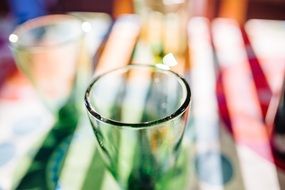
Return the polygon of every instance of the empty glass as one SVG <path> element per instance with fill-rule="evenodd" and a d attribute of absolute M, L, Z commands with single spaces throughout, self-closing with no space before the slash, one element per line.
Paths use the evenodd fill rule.
<path fill-rule="evenodd" d="M 17 189 L 55 189 L 58 178 L 52 178 L 53 183 L 48 182 L 48 166 L 56 149 L 69 139 L 73 134 L 80 118 L 80 112 L 83 106 L 83 99 L 87 81 L 89 80 L 89 74 L 91 71 L 90 58 L 87 53 L 84 43 L 84 36 L 88 29 L 90 29 L 89 23 L 83 22 L 79 19 L 70 15 L 49 15 L 36 18 L 19 25 L 9 38 L 11 46 L 17 65 L 25 75 L 31 82 L 45 104 L 51 110 L 55 117 L 55 122 L 51 129 L 44 140 L 40 139 L 37 141 L 42 142 L 40 147 L 35 145 L 32 153 L 36 153 L 24 176 L 18 184 Z M 60 168 L 63 162 L 59 162 Z M 64 148 L 68 149 L 68 145 Z M 36 148 L 40 149 L 36 152 Z"/>
<path fill-rule="evenodd" d="M 71 96 L 79 92 L 78 85 L 82 85 L 83 76 L 87 76 L 88 68 L 88 60 L 84 44 L 84 28 L 86 28 L 87 23 L 85 23 L 73 16 L 69 15 L 49 15 L 33 19 L 17 27 L 15 31 L 11 34 L 9 38 L 12 50 L 18 66 L 27 77 L 28 77 L 48 108 L 55 113 L 61 108 L 70 100 Z M 80 91 L 84 91 L 83 87 Z"/>
<path fill-rule="evenodd" d="M 117 69 L 111 71 L 95 78 L 88 88 L 85 95 L 85 103 L 92 126 L 99 145 L 99 149 L 107 167 L 119 184 L 122 189 L 138 189 L 142 190 L 173 189 L 171 184 L 179 173 L 177 166 L 177 161 L 181 153 L 182 141 L 188 117 L 190 100 L 191 95 L 189 86 L 185 80 L 175 73 L 157 65 L 139 65 L 133 64 Z"/>

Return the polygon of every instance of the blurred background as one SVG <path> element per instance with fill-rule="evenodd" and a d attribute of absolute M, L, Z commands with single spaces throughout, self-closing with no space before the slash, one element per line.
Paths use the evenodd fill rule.
<path fill-rule="evenodd" d="M 34 16 L 49 13 L 63 13 L 72 11 L 105 12 L 115 17 L 120 14 L 125 13 L 131 13 L 135 11 L 133 0 L 98 0 L 94 1 L 90 0 L 83 0 L 79 1 L 73 0 L 30 0 L 23 2 L 19 0 L 4 0 L 0 2 L 0 13 L 2 17 L 5 16 L 12 15 L 17 18 L 21 23 L 24 19 L 28 19 Z M 285 10 L 285 0 L 241 0 L 237 1 L 233 0 L 190 0 L 191 8 L 191 16 L 206 16 L 209 18 L 214 18 L 219 16 L 235 18 L 240 21 L 243 21 L 252 18 L 285 19 L 284 9 Z"/>

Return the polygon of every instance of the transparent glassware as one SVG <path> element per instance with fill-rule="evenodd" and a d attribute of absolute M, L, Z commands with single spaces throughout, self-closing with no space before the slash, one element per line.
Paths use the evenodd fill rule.
<path fill-rule="evenodd" d="M 36 145 L 32 152 L 30 163 L 24 163 L 26 168 L 17 175 L 22 176 L 18 184 L 16 189 L 56 189 L 57 178 L 53 178 L 52 183 L 48 182 L 48 164 L 52 158 L 53 154 L 59 146 L 73 135 L 81 117 L 83 105 L 84 93 L 91 73 L 91 58 L 86 50 L 85 41 L 85 36 L 90 28 L 89 23 L 83 21 L 74 16 L 61 14 L 63 15 L 50 15 L 38 17 L 19 25 L 9 37 L 11 49 L 18 67 L 29 80 L 45 105 L 50 110 L 54 117 L 55 121 L 51 129 L 43 140 L 39 139 L 40 144 Z M 58 164 L 62 166 L 63 162 Z M 69 145 L 64 148 L 68 149 Z"/>
<path fill-rule="evenodd" d="M 99 149 L 108 169 L 117 181 L 122 189 L 173 189 L 170 184 L 178 174 L 177 167 L 177 161 L 181 153 L 182 141 L 187 121 L 191 96 L 190 88 L 185 80 L 177 74 L 169 70 L 158 67 L 158 65 L 145 65 L 134 64 L 113 70 L 97 77 L 92 81 L 85 94 L 85 103 L 93 130 L 99 145 Z"/>
<path fill-rule="evenodd" d="M 141 37 L 140 38 L 141 42 L 149 48 L 154 58 L 154 62 L 159 63 L 165 54 L 172 53 L 180 60 L 183 60 L 187 51 L 187 22 L 191 14 L 190 6 L 192 1 L 188 0 L 134 0 L 136 14 L 140 15 L 143 24 L 142 27 Z"/>
<path fill-rule="evenodd" d="M 80 91 L 84 92 L 84 88 L 79 86 L 83 84 L 84 76 L 87 76 L 89 64 L 84 44 L 84 40 L 86 24 L 72 15 L 46 15 L 30 20 L 18 26 L 14 32 L 9 36 L 10 46 L 15 58 L 17 66 L 26 76 L 29 79 L 43 101 L 46 105 L 53 113 L 57 114 L 58 110 L 62 108 L 70 99 L 75 97 Z M 83 92 L 81 98 L 85 95 Z"/>

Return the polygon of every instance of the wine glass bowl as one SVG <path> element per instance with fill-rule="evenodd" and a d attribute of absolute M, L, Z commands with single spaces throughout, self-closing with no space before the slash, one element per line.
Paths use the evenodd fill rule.
<path fill-rule="evenodd" d="M 72 94 L 78 89 L 77 85 L 80 73 L 77 71 L 82 71 L 83 64 L 81 60 L 84 55 L 83 40 L 85 32 L 82 29 L 82 21 L 71 15 L 47 15 L 30 20 L 18 26 L 14 32 L 9 37 L 11 48 L 18 66 L 30 81 L 46 105 L 52 112 L 56 114 L 60 108 L 64 106 L 69 100 Z"/>

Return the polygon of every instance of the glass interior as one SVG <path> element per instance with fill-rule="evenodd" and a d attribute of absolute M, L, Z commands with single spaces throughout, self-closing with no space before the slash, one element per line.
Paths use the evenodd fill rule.
<path fill-rule="evenodd" d="M 183 105 L 188 99 L 188 104 L 190 97 L 189 90 L 185 84 L 186 82 L 173 72 L 167 70 L 159 69 L 154 66 L 133 65 L 124 68 L 118 69 L 101 76 L 95 80 L 89 89 L 87 100 L 91 108 L 96 116 L 105 121 L 113 121 L 123 125 L 130 124 L 145 124 L 173 117 L 179 112 L 179 109 L 183 109 Z"/>

